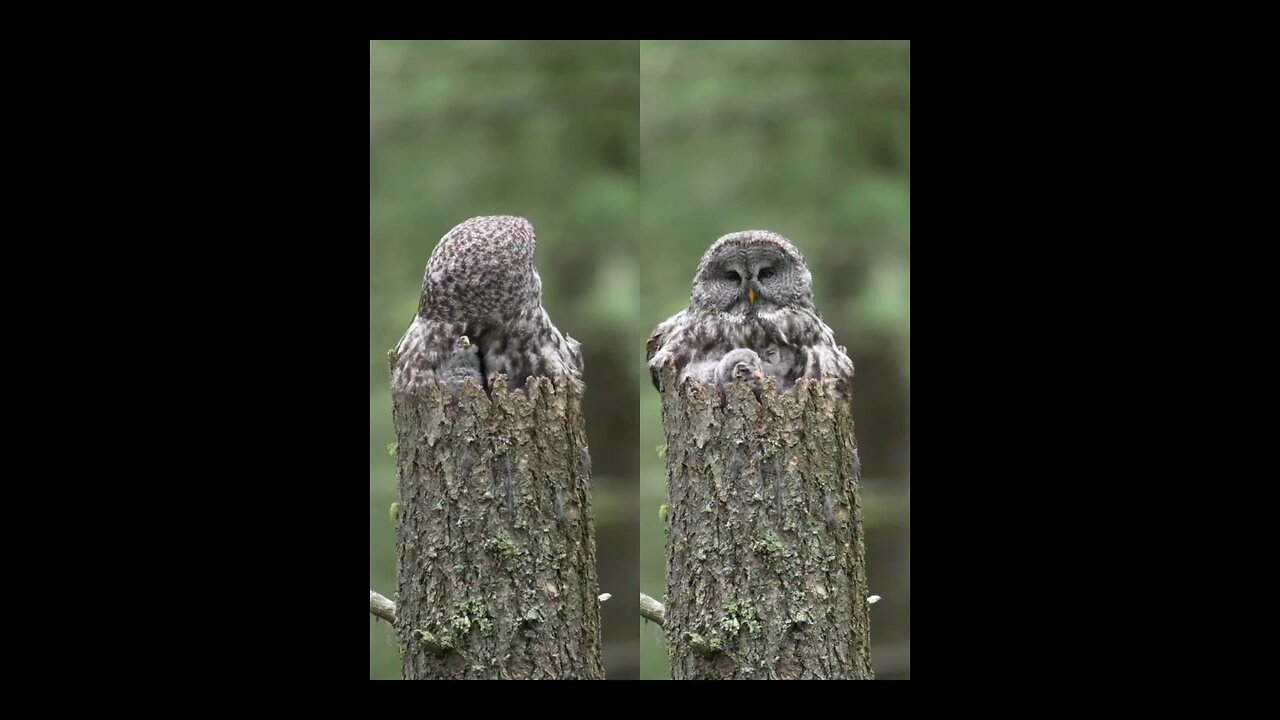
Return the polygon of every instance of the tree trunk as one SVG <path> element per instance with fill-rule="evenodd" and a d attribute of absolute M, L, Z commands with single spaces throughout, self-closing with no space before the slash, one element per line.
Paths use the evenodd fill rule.
<path fill-rule="evenodd" d="M 723 395 L 714 387 L 689 383 L 678 389 L 671 369 L 666 370 L 663 395 L 668 497 L 666 619 L 665 629 L 674 679 L 872 679 L 865 557 L 858 486 L 859 475 L 851 403 L 821 383 L 801 380 L 793 393 L 777 393 L 770 378 L 759 402 L 747 385 L 733 382 Z"/>
<path fill-rule="evenodd" d="M 603 679 L 594 529 L 589 486 L 590 469 L 580 391 L 532 377 L 525 392 L 506 390 L 506 382 L 496 382 L 492 400 L 470 379 L 454 391 L 435 387 L 420 395 L 393 394 L 398 490 L 397 532 L 398 582 L 396 622 L 405 679 Z"/>

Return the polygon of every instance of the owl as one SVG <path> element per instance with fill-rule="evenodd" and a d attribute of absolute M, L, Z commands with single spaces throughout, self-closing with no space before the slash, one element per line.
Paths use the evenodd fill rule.
<path fill-rule="evenodd" d="M 765 230 L 733 233 L 718 239 L 705 253 L 695 275 L 689 307 L 658 325 L 647 340 L 647 359 L 655 388 L 661 389 L 661 371 L 667 363 L 675 365 L 679 383 L 688 379 L 721 387 L 730 382 L 745 381 L 758 387 L 761 378 L 776 377 L 779 390 L 789 389 L 799 378 L 836 379 L 838 388 L 846 388 L 855 370 L 844 348 L 836 344 L 832 330 L 824 322 L 814 304 L 810 272 L 800 252 L 785 237 Z"/>
<path fill-rule="evenodd" d="M 504 374 L 511 389 L 522 388 L 530 376 L 543 376 L 581 386 L 583 361 L 579 343 L 555 327 L 542 305 L 542 284 L 534 263 L 536 236 L 529 220 L 512 216 L 473 217 L 451 229 L 440 241 L 428 260 L 417 314 L 390 356 L 392 391 L 413 394 L 432 384 L 451 386 L 470 376 L 491 392 L 495 375 Z"/>
<path fill-rule="evenodd" d="M 469 337 L 465 335 L 460 335 L 455 339 L 452 352 L 444 356 L 437 373 L 442 384 L 455 387 L 468 378 L 472 379 L 481 387 L 485 387 L 485 380 L 481 368 L 481 360 L 478 348 L 471 343 Z"/>

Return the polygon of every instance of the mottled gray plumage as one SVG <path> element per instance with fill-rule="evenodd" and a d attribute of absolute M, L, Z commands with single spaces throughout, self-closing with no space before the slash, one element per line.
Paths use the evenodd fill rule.
<path fill-rule="evenodd" d="M 689 378 L 700 383 L 722 385 L 738 376 L 750 377 L 756 368 L 766 377 L 777 378 L 779 390 L 792 387 L 799 378 L 836 379 L 842 388 L 853 377 L 854 367 L 844 348 L 836 345 L 833 333 L 814 306 L 810 272 L 800 252 L 784 236 L 764 231 L 745 231 L 720 237 L 704 254 L 694 278 L 690 306 L 657 326 L 647 344 L 648 363 L 655 387 L 659 387 L 662 368 L 669 363 L 674 364 L 681 382 Z"/>
<path fill-rule="evenodd" d="M 444 356 L 438 372 L 441 382 L 447 385 L 455 386 L 468 378 L 472 379 L 481 387 L 485 386 L 484 376 L 481 370 L 481 360 L 478 347 L 471 343 L 467 335 L 461 335 L 455 341 L 452 353 Z"/>
<path fill-rule="evenodd" d="M 506 374 L 510 388 L 521 388 L 531 375 L 581 384 L 583 364 L 579 342 L 556 329 L 542 305 L 541 281 L 533 262 L 537 236 L 527 219 L 512 216 L 473 217 L 450 230 L 441 240 L 428 260 L 418 313 L 392 354 L 391 389 L 404 393 L 414 393 L 432 383 L 452 384 L 473 376 L 489 389 L 496 374 Z"/>
<path fill-rule="evenodd" d="M 737 348 L 725 355 L 718 363 L 716 378 L 716 383 L 721 386 L 730 382 L 750 382 L 757 383 L 763 379 L 763 364 L 758 354 L 753 350 L 746 348 Z"/>

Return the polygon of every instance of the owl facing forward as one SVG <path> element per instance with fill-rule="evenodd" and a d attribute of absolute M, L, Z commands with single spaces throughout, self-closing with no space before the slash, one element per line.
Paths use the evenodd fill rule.
<path fill-rule="evenodd" d="M 661 389 L 661 370 L 669 363 L 675 366 L 679 383 L 687 379 L 722 387 L 729 382 L 776 377 L 779 390 L 791 388 L 799 378 L 834 379 L 845 389 L 855 369 L 844 348 L 836 344 L 832 330 L 825 324 L 814 304 L 810 272 L 800 252 L 785 237 L 765 230 L 733 233 L 718 239 L 705 253 L 695 275 L 689 307 L 656 326 L 647 343 L 648 364 L 655 388 Z"/>
<path fill-rule="evenodd" d="M 525 218 L 510 216 L 474 217 L 454 227 L 441 240 L 428 260 L 417 314 L 390 357 L 392 391 L 413 394 L 433 384 L 454 385 L 468 376 L 481 381 L 490 391 L 496 374 L 506 375 L 510 389 L 522 388 L 530 376 L 541 376 L 581 385 L 583 362 L 579 343 L 555 327 L 542 305 L 541 281 L 533 261 L 537 238 L 531 225 Z"/>

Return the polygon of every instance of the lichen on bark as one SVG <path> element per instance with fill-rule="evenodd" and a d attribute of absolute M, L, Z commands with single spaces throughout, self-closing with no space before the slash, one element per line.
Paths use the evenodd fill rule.
<path fill-rule="evenodd" d="M 664 372 L 662 397 L 667 478 L 667 580 L 665 629 L 674 679 L 872 679 L 865 557 L 851 401 L 830 382 L 801 380 L 793 390 L 779 393 L 771 378 L 758 399 L 747 385 L 733 382 L 723 391 L 689 381 L 679 386 L 670 367 Z"/>
<path fill-rule="evenodd" d="M 470 379 L 453 389 L 433 387 L 414 395 L 393 393 L 398 499 L 396 531 L 398 571 L 397 626 L 405 679 L 603 679 L 594 529 L 581 390 L 543 378 L 531 378 L 524 391 L 508 391 L 505 382 L 496 382 L 492 397 Z"/>

